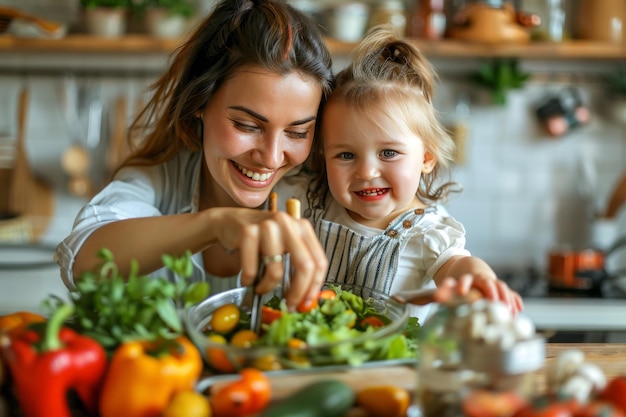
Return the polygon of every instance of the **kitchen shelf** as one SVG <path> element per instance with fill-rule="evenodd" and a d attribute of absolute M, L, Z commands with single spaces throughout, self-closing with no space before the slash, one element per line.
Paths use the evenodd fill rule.
<path fill-rule="evenodd" d="M 446 58 L 488 58 L 505 57 L 529 59 L 548 59 L 552 60 L 567 59 L 616 60 L 626 58 L 626 47 L 605 43 L 585 41 L 571 41 L 558 43 L 542 42 L 533 42 L 526 44 L 502 44 L 496 45 L 471 43 L 453 40 L 432 41 L 413 39 L 414 43 L 429 57 Z M 51 52 L 69 54 L 85 53 L 98 54 L 167 54 L 174 50 L 180 43 L 179 39 L 165 40 L 142 34 L 130 34 L 120 38 L 109 39 L 83 34 L 72 34 L 57 40 L 49 39 L 21 38 L 8 35 L 0 35 L 0 53 L 47 53 Z M 328 38 L 325 41 L 334 55 L 347 55 L 354 47 L 356 43 L 347 43 Z"/>

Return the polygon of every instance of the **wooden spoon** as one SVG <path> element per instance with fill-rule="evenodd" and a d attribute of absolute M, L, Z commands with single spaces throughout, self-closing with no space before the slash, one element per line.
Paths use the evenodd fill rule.
<path fill-rule="evenodd" d="M 38 241 L 45 230 L 52 215 L 53 207 L 53 193 L 51 187 L 35 177 L 30 168 L 26 150 L 26 125 L 29 97 L 28 91 L 25 87 L 20 92 L 18 100 L 18 113 L 15 166 L 10 187 L 9 200 L 11 212 L 26 216 L 31 220 L 33 233 L 32 240 Z"/>

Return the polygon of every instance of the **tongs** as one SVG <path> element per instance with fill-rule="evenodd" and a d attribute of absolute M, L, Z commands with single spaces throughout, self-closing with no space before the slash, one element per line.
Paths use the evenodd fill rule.
<path fill-rule="evenodd" d="M 251 330 L 258 334 L 261 330 L 263 298 L 262 294 L 256 293 L 256 288 L 265 272 L 265 263 L 261 260 L 259 264 L 258 272 L 252 285 L 253 299 L 251 314 Z M 291 277 L 290 256 L 289 252 L 281 255 L 284 269 L 282 280 L 282 292 L 283 296 L 287 293 L 290 285 Z M 286 201 L 286 205 L 287 213 L 296 219 L 300 219 L 300 201 L 293 198 Z M 271 192 L 269 200 L 269 210 L 273 212 L 277 211 L 277 193 Z"/>

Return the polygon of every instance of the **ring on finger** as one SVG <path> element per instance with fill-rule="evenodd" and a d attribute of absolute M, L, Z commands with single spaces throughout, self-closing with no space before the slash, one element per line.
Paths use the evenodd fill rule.
<path fill-rule="evenodd" d="M 279 254 L 275 254 L 277 255 L 266 255 L 262 256 L 262 264 L 267 265 L 271 263 L 279 263 L 283 261 L 283 255 Z"/>

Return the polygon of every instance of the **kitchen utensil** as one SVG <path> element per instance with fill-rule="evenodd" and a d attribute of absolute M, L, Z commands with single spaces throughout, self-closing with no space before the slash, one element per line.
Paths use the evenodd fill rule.
<path fill-rule="evenodd" d="M 253 298 L 253 307 L 251 313 L 251 328 L 255 333 L 259 334 L 261 329 L 261 310 L 262 308 L 261 295 L 256 293 L 256 286 L 262 277 L 265 271 L 265 264 L 261 261 L 257 275 L 253 284 L 254 297 Z M 282 255 L 284 271 L 282 281 L 282 288 L 283 296 L 289 289 L 291 276 L 290 257 L 288 253 Z M 286 204 L 286 209 L 288 214 L 296 219 L 300 219 L 300 202 L 296 199 L 289 199 Z M 278 197 L 276 192 L 271 192 L 268 202 L 268 210 L 276 213 L 278 204 Z"/>
<path fill-rule="evenodd" d="M 333 353 L 338 351 L 361 352 L 362 347 L 373 341 L 401 333 L 405 328 L 409 315 L 407 305 L 396 301 L 389 296 L 373 289 L 354 285 L 341 284 L 342 290 L 348 290 L 368 301 L 370 307 L 379 314 L 387 316 L 391 321 L 388 325 L 378 328 L 373 331 L 351 338 L 327 344 L 311 345 L 301 349 L 295 349 L 284 346 L 265 346 L 253 345 L 249 347 L 234 346 L 217 342 L 209 338 L 205 332 L 213 314 L 220 307 L 227 304 L 236 304 L 243 313 L 250 314 L 252 306 L 251 287 L 243 287 L 230 290 L 213 295 L 187 310 L 184 317 L 184 323 L 188 335 L 200 350 L 206 362 L 211 368 L 221 372 L 234 372 L 245 367 L 254 367 L 265 370 L 292 369 L 306 367 L 325 367 L 346 364 L 346 361 L 338 361 Z M 278 285 L 274 290 L 261 296 L 261 302 L 266 304 L 273 296 L 282 297 L 283 289 Z M 306 365 L 293 359 L 294 354 L 306 361 Z M 227 360 L 230 371 L 218 365 Z"/>
<path fill-rule="evenodd" d="M 115 106 L 114 124 L 106 161 L 107 169 L 112 173 L 124 157 L 124 146 L 126 130 L 126 125 L 128 104 L 128 100 L 126 96 L 122 96 L 117 99 Z"/>
<path fill-rule="evenodd" d="M 39 29 L 49 36 L 54 37 L 62 36 L 64 29 L 63 25 L 26 13 L 14 8 L 5 6 L 0 6 L 0 33 L 4 32 L 8 27 L 9 23 L 15 19 L 23 20 L 34 24 Z"/>
<path fill-rule="evenodd" d="M 32 227 L 32 242 L 38 242 L 45 231 L 51 218 L 53 209 L 53 193 L 51 187 L 36 177 L 32 172 L 28 158 L 26 144 L 26 137 L 27 117 L 29 101 L 28 89 L 24 88 L 20 91 L 18 100 L 16 150 L 15 163 L 10 185 L 9 200 L 9 212 L 27 217 Z"/>
<path fill-rule="evenodd" d="M 74 195 L 84 197 L 93 194 L 93 186 L 90 172 L 92 163 L 90 149 L 96 148 L 100 141 L 102 122 L 103 104 L 98 94 L 90 90 L 81 91 L 75 78 L 72 74 L 67 74 L 63 81 L 63 95 L 62 99 L 65 119 L 70 137 L 72 143 L 62 155 L 61 164 L 68 177 L 68 189 Z M 80 112 L 80 108 L 85 108 L 85 113 Z"/>
<path fill-rule="evenodd" d="M 610 197 L 609 198 L 608 204 L 603 216 L 608 219 L 614 219 L 617 215 L 626 202 L 626 173 L 618 182 L 614 188 Z"/>

